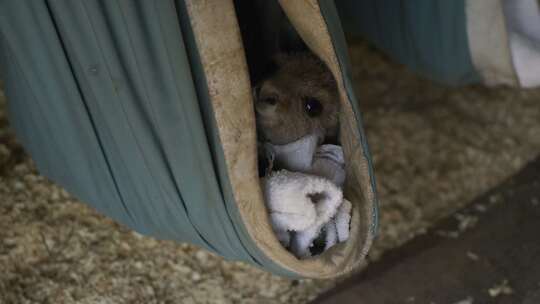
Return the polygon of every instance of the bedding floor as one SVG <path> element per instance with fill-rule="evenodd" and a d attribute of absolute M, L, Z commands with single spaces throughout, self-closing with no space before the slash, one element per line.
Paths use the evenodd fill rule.
<path fill-rule="evenodd" d="M 190 245 L 152 239 L 133 232 L 98 214 L 38 174 L 32 162 L 17 142 L 7 120 L 6 98 L 0 89 L 0 303 L 230 303 L 306 303 L 334 285 L 337 281 L 294 280 L 277 277 L 241 263 L 229 262 Z M 455 88 L 439 85 L 413 74 L 360 41 L 355 41 L 350 48 L 354 79 L 375 167 L 381 209 L 379 236 L 370 254 L 370 260 L 379 259 L 386 250 L 399 246 L 431 225 L 513 174 L 540 153 L 540 89 L 528 90 L 474 86 Z"/>

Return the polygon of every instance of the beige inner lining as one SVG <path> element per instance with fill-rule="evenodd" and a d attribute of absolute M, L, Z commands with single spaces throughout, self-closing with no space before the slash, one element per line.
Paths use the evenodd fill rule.
<path fill-rule="evenodd" d="M 330 278 L 346 273 L 363 261 L 371 244 L 372 204 L 374 197 L 369 181 L 367 162 L 360 144 L 356 119 L 348 100 L 339 66 L 324 19 L 316 0 L 295 1 L 279 1 L 282 7 L 294 26 L 310 48 L 330 67 L 337 81 L 342 101 L 341 128 L 341 140 L 347 163 L 347 183 L 345 189 L 345 197 L 353 203 L 350 237 L 348 241 L 333 247 L 319 256 L 303 260 L 298 259 L 281 246 L 271 228 L 260 187 L 257 166 L 256 129 L 250 82 L 239 29 L 232 0 L 212 0 L 202 1 L 188 0 L 186 2 L 212 101 L 233 192 L 245 226 L 249 234 L 260 249 L 278 265 L 302 276 L 316 278 Z"/>

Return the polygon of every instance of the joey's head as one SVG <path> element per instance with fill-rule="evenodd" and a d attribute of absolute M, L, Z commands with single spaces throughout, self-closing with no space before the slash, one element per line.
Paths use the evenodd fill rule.
<path fill-rule="evenodd" d="M 257 118 L 257 126 L 265 141 L 280 145 L 295 141 L 304 136 L 316 132 L 325 137 L 335 137 L 338 131 L 339 97 L 336 83 L 330 71 L 323 62 L 310 53 L 299 53 L 297 54 L 280 54 L 274 58 L 275 67 L 272 72 L 257 85 L 254 90 L 255 107 Z"/>

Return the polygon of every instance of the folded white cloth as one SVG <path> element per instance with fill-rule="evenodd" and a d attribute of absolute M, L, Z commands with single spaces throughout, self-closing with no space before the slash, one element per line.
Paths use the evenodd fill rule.
<path fill-rule="evenodd" d="M 344 199 L 333 220 L 327 223 L 325 227 L 326 234 L 325 245 L 325 250 L 329 249 L 329 248 L 337 243 L 345 241 L 349 238 L 349 227 L 351 216 L 351 212 L 352 206 L 350 202 Z"/>
<path fill-rule="evenodd" d="M 324 250 L 348 238 L 351 207 L 350 202 L 344 200 L 341 188 L 345 180 L 344 160 L 342 148 L 336 145 L 327 145 L 317 146 L 321 138 L 317 135 L 309 135 L 295 142 L 281 146 L 266 144 L 265 148 L 273 164 L 282 170 L 272 172 L 262 180 L 266 204 L 269 210 L 272 226 L 280 242 L 299 258 L 305 258 L 311 256 L 310 248 L 321 233 L 325 233 L 324 238 Z"/>
<path fill-rule="evenodd" d="M 280 145 L 264 144 L 268 155 L 271 155 L 275 166 L 291 171 L 303 172 L 325 177 L 331 180 L 337 185 L 342 187 L 345 180 L 345 172 L 343 151 L 341 147 L 336 145 L 325 145 L 317 146 L 321 138 L 316 134 L 312 134 L 304 137 L 294 142 L 284 145 Z"/>
<path fill-rule="evenodd" d="M 322 145 L 318 147 L 313 158 L 311 167 L 307 169 L 306 172 L 327 178 L 334 182 L 337 186 L 342 187 L 345 181 L 345 162 L 342 148 L 339 146 L 326 144 L 328 145 Z"/>
<path fill-rule="evenodd" d="M 311 256 L 310 248 L 315 240 L 323 230 L 327 233 L 325 239 L 325 249 L 330 247 L 340 241 L 345 241 L 348 237 L 351 205 L 348 201 L 343 200 L 342 190 L 332 182 L 325 178 L 313 175 L 283 170 L 273 172 L 267 177 L 262 178 L 265 200 L 269 211 L 272 225 L 278 239 L 284 246 L 289 248 L 297 257 L 302 258 Z"/>
<path fill-rule="evenodd" d="M 274 165 L 291 171 L 306 172 L 311 168 L 313 160 L 320 138 L 317 134 L 311 134 L 291 143 L 283 145 L 273 145 L 269 143 L 264 144 L 268 155 L 273 155 L 275 164 Z"/>

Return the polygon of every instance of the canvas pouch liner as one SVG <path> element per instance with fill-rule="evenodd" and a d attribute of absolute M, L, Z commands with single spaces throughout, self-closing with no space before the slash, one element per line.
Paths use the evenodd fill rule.
<path fill-rule="evenodd" d="M 337 13 L 332 1 L 279 1 L 282 9 L 309 48 L 328 65 L 337 80 L 343 109 L 340 119 L 341 140 L 347 164 L 347 182 L 344 195 L 353 203 L 351 239 L 312 259 L 299 260 L 282 247 L 272 232 L 258 181 L 255 120 L 248 72 L 233 1 L 221 0 L 197 1 L 22 1 L 0 1 L 1 66 L 8 100 L 9 118 L 19 140 L 34 160 L 39 171 L 100 212 L 145 235 L 195 244 L 229 259 L 247 262 L 277 274 L 293 277 L 329 278 L 349 272 L 364 261 L 376 230 L 376 205 L 375 184 L 359 110 L 352 90 L 346 46 Z"/>

